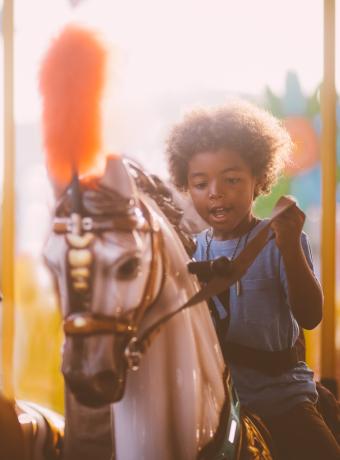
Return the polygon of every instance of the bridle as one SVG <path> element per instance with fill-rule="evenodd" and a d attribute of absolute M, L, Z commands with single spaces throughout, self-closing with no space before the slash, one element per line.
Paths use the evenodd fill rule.
<path fill-rule="evenodd" d="M 135 345 L 137 341 L 137 334 L 146 311 L 152 306 L 161 291 L 165 275 L 164 271 L 165 259 L 163 239 L 159 224 L 147 204 L 140 201 L 140 208 L 136 206 L 130 206 L 126 213 L 104 220 L 100 220 L 89 217 L 83 217 L 73 214 L 69 217 L 55 218 L 53 225 L 53 232 L 60 234 L 64 234 L 69 247 L 66 257 L 68 264 L 69 290 L 83 297 L 89 293 L 91 287 L 89 280 L 91 273 L 91 266 L 94 259 L 91 246 L 95 237 L 102 232 L 116 230 L 125 232 L 134 230 L 149 233 L 151 241 L 151 258 L 148 275 L 140 302 L 133 310 L 124 315 L 116 316 L 90 313 L 83 305 L 83 310 L 73 312 L 66 317 L 63 322 L 63 328 L 66 336 L 83 336 L 107 334 L 124 335 L 127 343 L 125 357 L 130 368 L 136 369 Z M 78 267 L 70 266 L 77 251 L 81 260 Z M 156 278 L 162 269 L 162 279 L 160 284 Z M 86 272 L 87 282 L 78 274 Z M 75 272 L 75 281 L 71 276 Z M 81 266 L 83 261 L 86 266 Z"/>

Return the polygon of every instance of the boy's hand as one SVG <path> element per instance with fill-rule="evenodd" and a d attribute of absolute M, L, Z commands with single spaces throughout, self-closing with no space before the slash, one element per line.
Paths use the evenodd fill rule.
<path fill-rule="evenodd" d="M 288 209 L 282 214 L 273 220 L 271 227 L 275 235 L 276 244 L 282 253 L 297 248 L 300 244 L 300 240 L 301 234 L 305 220 L 305 214 L 296 204 Z"/>
<path fill-rule="evenodd" d="M 271 227 L 275 234 L 276 243 L 281 253 L 285 271 L 287 283 L 287 297 L 288 303 L 296 320 L 301 327 L 307 329 L 313 329 L 319 324 L 322 318 L 323 300 L 323 296 L 321 287 L 311 267 L 308 262 L 303 248 L 301 244 L 301 233 L 305 219 L 305 215 L 298 207 L 296 203 L 272 220 Z"/>

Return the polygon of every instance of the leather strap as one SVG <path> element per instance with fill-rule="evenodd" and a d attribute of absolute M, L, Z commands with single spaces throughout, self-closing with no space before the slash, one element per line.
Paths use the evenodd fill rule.
<path fill-rule="evenodd" d="M 256 235 L 232 262 L 231 260 L 226 274 L 217 273 L 196 295 L 195 295 L 188 301 L 187 306 L 193 305 L 214 296 L 219 294 L 224 291 L 242 277 L 268 241 L 270 226 L 274 219 L 296 204 L 292 199 L 282 196 L 278 201 L 274 209 L 270 219 L 265 226 L 263 226 Z"/>
<path fill-rule="evenodd" d="M 127 334 L 131 337 L 132 350 L 128 350 L 129 354 L 138 355 L 138 359 L 146 350 L 163 325 L 180 312 L 204 300 L 208 300 L 212 296 L 221 294 L 239 279 L 240 279 L 268 241 L 268 235 L 271 222 L 279 215 L 286 211 L 296 203 L 287 197 L 281 197 L 275 207 L 270 220 L 247 245 L 243 251 L 234 260 L 230 262 L 231 267 L 224 275 L 221 273 L 217 274 L 199 291 L 189 299 L 186 303 L 176 310 L 166 315 L 152 325 L 138 338 L 134 335 Z M 83 314 L 78 314 L 74 317 L 68 318 L 64 321 L 64 328 L 65 332 L 71 335 L 83 335 L 97 333 L 117 333 L 116 329 L 127 328 L 126 324 L 116 324 L 116 318 L 99 318 L 103 321 L 93 323 L 88 321 Z M 143 305 L 139 312 L 142 315 L 147 306 L 147 302 L 142 301 Z M 130 326 L 132 331 L 138 322 L 134 321 Z M 77 318 L 81 317 L 81 322 L 74 322 Z M 156 236 L 160 233 L 158 228 L 158 231 L 154 232 Z M 157 254 L 158 251 L 154 248 L 153 253 Z M 149 295 L 143 295 L 145 301 Z M 152 291 L 148 286 L 147 292 Z M 157 242 L 154 237 L 154 244 Z M 149 280 L 152 285 L 154 283 Z"/>

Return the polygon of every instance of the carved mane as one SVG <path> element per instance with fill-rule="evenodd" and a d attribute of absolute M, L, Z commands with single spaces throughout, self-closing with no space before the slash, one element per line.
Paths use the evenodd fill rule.
<path fill-rule="evenodd" d="M 132 175 L 134 176 L 138 189 L 153 199 L 168 219 L 178 235 L 187 253 L 191 258 L 196 248 L 196 244 L 191 234 L 187 232 L 182 223 L 184 212 L 175 202 L 172 190 L 166 185 L 164 181 L 154 174 L 151 175 L 146 172 L 145 169 L 134 161 L 129 159 L 127 162 Z"/>

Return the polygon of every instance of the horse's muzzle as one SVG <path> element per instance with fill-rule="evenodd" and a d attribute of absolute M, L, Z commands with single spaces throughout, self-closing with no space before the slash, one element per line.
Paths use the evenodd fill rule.
<path fill-rule="evenodd" d="M 89 407 L 97 407 L 113 403 L 118 401 L 123 397 L 125 384 L 125 379 L 121 377 L 109 370 L 100 372 L 91 376 L 86 376 L 82 374 L 72 372 L 64 371 L 65 382 L 79 403 Z"/>

